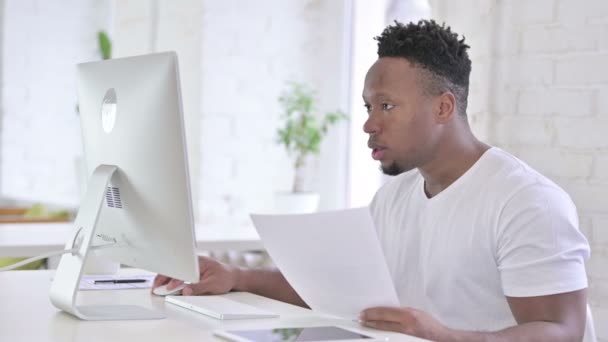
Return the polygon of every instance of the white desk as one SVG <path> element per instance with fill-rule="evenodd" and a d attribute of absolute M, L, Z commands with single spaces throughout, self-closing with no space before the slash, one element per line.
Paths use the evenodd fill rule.
<path fill-rule="evenodd" d="M 32 224 L 0 224 L 0 257 L 28 257 L 63 249 L 74 229 L 73 223 L 34 223 Z M 233 250 L 237 251 L 262 250 L 263 246 L 256 231 L 253 227 L 213 226 L 196 226 L 196 233 L 198 251 L 220 251 Z"/>
<path fill-rule="evenodd" d="M 267 309 L 278 313 L 281 318 L 231 321 L 220 321 L 164 302 L 163 298 L 151 295 L 148 289 L 136 290 L 84 291 L 79 294 L 79 301 L 83 304 L 106 304 L 114 303 L 139 305 L 164 312 L 168 317 L 162 320 L 140 321 L 83 321 L 59 311 L 50 303 L 48 295 L 53 271 L 14 271 L 0 273 L 0 340 L 14 342 L 26 341 L 47 342 L 81 342 L 111 341 L 117 342 L 222 341 L 211 334 L 214 329 L 240 329 L 332 325 L 356 328 L 360 328 L 357 323 L 346 320 L 341 320 L 315 315 L 312 311 L 247 293 L 230 293 L 226 295 L 234 300 Z M 404 335 L 362 328 L 367 333 L 375 337 L 388 337 L 388 341 L 421 341 L 423 340 Z M 125 272 L 139 272 L 131 270 Z"/>

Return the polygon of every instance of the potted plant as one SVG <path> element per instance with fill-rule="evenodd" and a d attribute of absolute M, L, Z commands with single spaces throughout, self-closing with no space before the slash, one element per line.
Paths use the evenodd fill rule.
<path fill-rule="evenodd" d="M 276 205 L 278 211 L 284 213 L 299 213 L 316 211 L 319 201 L 319 194 L 305 191 L 304 186 L 304 172 L 307 160 L 311 156 L 319 155 L 321 143 L 328 131 L 329 127 L 342 120 L 348 119 L 346 115 L 340 111 L 326 112 L 321 115 L 316 107 L 316 92 L 310 87 L 302 83 L 290 82 L 287 89 L 278 98 L 282 111 L 281 117 L 283 124 L 277 130 L 277 142 L 285 148 L 293 163 L 294 175 L 291 192 L 277 194 Z"/>

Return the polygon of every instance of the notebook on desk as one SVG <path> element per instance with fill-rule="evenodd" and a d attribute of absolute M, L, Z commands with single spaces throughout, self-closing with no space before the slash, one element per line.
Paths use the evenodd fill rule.
<path fill-rule="evenodd" d="M 166 302 L 186 308 L 194 311 L 217 319 L 224 320 L 248 319 L 269 318 L 276 318 L 280 316 L 272 312 L 266 311 L 253 306 L 237 302 L 221 296 L 168 296 L 164 298 Z"/>

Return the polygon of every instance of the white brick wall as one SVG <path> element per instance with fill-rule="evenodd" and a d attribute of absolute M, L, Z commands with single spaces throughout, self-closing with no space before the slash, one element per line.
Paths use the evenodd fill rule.
<path fill-rule="evenodd" d="M 595 322 L 608 322 L 608 309 L 605 309 L 605 305 L 601 307 L 599 306 L 593 306 L 593 316 Z M 606 341 L 605 336 L 608 336 L 608 324 L 596 324 L 596 333 L 598 337 L 598 341 L 601 342 Z"/>
<path fill-rule="evenodd" d="M 590 282 L 590 302 L 595 318 L 595 324 L 600 341 L 608 341 L 608 244 L 608 29 L 608 0 L 513 0 L 507 1 L 485 0 L 467 0 L 463 1 L 435 0 L 431 2 L 436 19 L 444 20 L 458 32 L 464 34 L 472 48 L 470 52 L 473 63 L 470 92 L 474 122 L 473 127 L 480 137 L 513 153 L 558 183 L 571 195 L 579 211 L 581 229 L 589 239 L 592 249 L 592 256 L 587 269 Z M 473 100 L 484 96 L 487 100 Z"/>
<path fill-rule="evenodd" d="M 608 245 L 608 229 L 605 228 L 608 227 L 608 215 L 599 216 L 593 217 L 592 225 L 593 227 L 593 238 L 594 242 L 598 245 Z M 602 288 L 602 292 L 604 293 L 608 292 L 608 287 L 604 287 L 606 288 Z M 608 302 L 608 295 L 604 299 Z"/>
<path fill-rule="evenodd" d="M 579 0 L 559 0 L 557 3 L 556 14 L 557 12 L 557 21 L 560 25 L 569 26 L 608 23 L 608 2 L 600 0 L 594 0 L 582 2 Z"/>
<path fill-rule="evenodd" d="M 549 145 L 554 139 L 555 133 L 555 129 L 553 124 L 545 119 L 536 117 L 508 116 L 504 116 L 496 117 L 492 122 L 495 126 L 501 128 L 496 130 L 490 138 L 499 144 L 507 145 L 513 141 L 513 137 L 517 135 L 517 141 L 522 144 L 540 146 Z"/>
<path fill-rule="evenodd" d="M 288 80 L 307 82 L 319 90 L 321 110 L 334 110 L 344 102 L 346 91 L 342 90 L 342 42 L 344 14 L 342 1 L 323 2 L 266 0 L 257 2 L 180 0 L 176 1 L 108 1 L 100 0 L 48 2 L 39 0 L 4 1 L 2 76 L 1 190 L 3 195 L 77 205 L 79 197 L 76 162 L 81 154 L 79 122 L 75 113 L 76 95 L 74 80 L 74 63 L 98 59 L 96 32 L 101 29 L 109 30 L 113 43 L 113 57 L 119 57 L 174 49 L 179 54 L 185 123 L 196 215 L 200 222 L 247 222 L 247 212 L 271 209 L 274 190 L 290 190 L 293 170 L 285 152 L 274 142 L 279 112 L 277 98 Z M 321 158 L 311 165 L 310 190 L 321 192 L 323 209 L 341 207 L 345 205 L 346 128 L 346 123 L 330 133 L 323 145 Z"/>
<path fill-rule="evenodd" d="M 604 155 L 600 155 L 602 156 L 596 156 L 593 173 L 592 175 L 594 179 L 605 182 L 608 182 L 608 156 Z"/>
<path fill-rule="evenodd" d="M 569 27 L 557 27 L 535 26 L 522 31 L 522 38 L 521 47 L 523 53 L 538 53 L 542 54 L 551 53 L 570 53 L 576 51 L 592 51 L 596 49 L 604 32 L 604 28 L 599 26 Z M 587 36 L 588 34 L 592 38 L 580 39 L 581 36 Z"/>
<path fill-rule="evenodd" d="M 570 116 L 588 116 L 592 114 L 594 103 L 593 99 L 595 94 L 593 90 L 569 89 L 532 89 L 528 90 L 521 90 L 519 94 L 519 101 L 517 101 L 517 113 L 525 115 L 541 115 L 545 116 L 549 115 Z"/>
<path fill-rule="evenodd" d="M 608 115 L 608 88 L 604 87 L 602 87 L 598 93 L 597 97 L 598 101 L 597 112 L 600 115 L 604 116 Z M 605 36 L 608 37 L 608 35 Z M 607 48 L 608 50 L 608 45 Z"/>
<path fill-rule="evenodd" d="M 588 178 L 592 172 L 593 156 L 583 153 L 573 151 L 556 149 L 549 146 L 544 146 L 538 147 L 530 145 L 512 152 L 516 152 L 519 158 L 527 161 L 529 165 L 545 175 L 553 179 L 562 178 L 569 180 L 579 180 Z"/>
<path fill-rule="evenodd" d="M 558 118 L 554 119 L 557 132 L 557 145 L 561 147 L 565 147 L 582 148 L 590 150 L 595 149 L 604 149 L 608 148 L 608 137 L 605 132 L 608 132 L 608 116 L 600 118 L 596 117 L 575 119 L 567 118 Z"/>
<path fill-rule="evenodd" d="M 608 53 L 596 53 L 594 54 L 585 54 L 569 56 L 555 62 L 555 80 L 557 85 L 562 85 L 566 86 L 575 85 L 595 85 L 600 86 L 608 83 L 608 68 L 606 68 L 606 62 L 608 59 Z M 578 39 L 585 39 L 584 35 Z"/>
<path fill-rule="evenodd" d="M 1 111 L 2 127 L 1 144 L 1 193 L 6 196 L 71 205 L 77 205 L 79 196 L 77 161 L 81 153 L 79 122 L 75 109 L 77 103 L 74 74 L 74 64 L 81 62 L 99 59 L 100 54 L 97 48 L 97 31 L 108 28 L 109 4 L 104 0 L 65 1 L 59 6 L 54 2 L 38 0 L 5 0 L 4 4 L 2 30 L 2 106 Z"/>
<path fill-rule="evenodd" d="M 570 195 L 576 204 L 580 215 L 581 216 L 606 213 L 606 197 L 608 194 L 608 184 L 591 181 L 563 181 L 557 180 Z M 598 248 L 606 248 L 607 246 L 601 244 L 597 244 L 597 241 L 590 241 L 592 245 L 597 245 Z M 606 259 L 601 261 L 605 263 Z"/>
<path fill-rule="evenodd" d="M 192 194 L 195 204 L 199 196 L 199 188 L 200 146 L 199 142 L 201 119 L 201 79 L 200 72 L 201 68 L 202 42 L 201 22 L 203 17 L 203 2 L 199 0 L 159 1 L 136 1 L 116 0 L 115 5 L 115 13 L 112 24 L 112 35 L 114 46 L 114 57 L 120 57 L 164 51 L 174 51 L 178 53 L 185 131 L 191 180 Z M 197 220 L 199 216 L 199 208 L 194 204 L 194 213 Z"/>
<path fill-rule="evenodd" d="M 529 56 L 525 55 L 509 56 L 502 58 L 498 56 L 492 69 L 495 74 L 495 82 L 506 87 L 510 86 L 519 88 L 523 87 L 540 86 L 548 86 L 553 83 L 554 71 L 553 61 L 549 57 L 536 55 Z"/>
<path fill-rule="evenodd" d="M 391 6 L 388 1 L 352 0 L 352 5 L 351 39 L 352 45 L 350 65 L 351 71 L 350 90 L 350 105 L 352 113 L 350 120 L 349 155 L 348 154 L 349 169 L 348 177 L 349 205 L 354 207 L 368 205 L 382 182 L 383 176 L 378 167 L 377 162 L 370 158 L 369 150 L 367 146 L 368 137 L 363 132 L 362 128 L 367 117 L 364 111 L 361 95 L 364 84 L 365 76 L 369 68 L 377 59 L 377 42 L 371 38 L 382 32 L 390 16 L 397 16 L 386 12 L 387 5 Z"/>
<path fill-rule="evenodd" d="M 202 67 L 202 103 L 200 196 L 199 203 L 202 223 L 230 220 L 238 224 L 248 222 L 248 212 L 272 210 L 273 193 L 278 190 L 289 190 L 293 175 L 291 164 L 283 150 L 275 142 L 275 131 L 278 126 L 279 110 L 277 98 L 288 80 L 304 81 L 317 88 L 320 96 L 319 107 L 323 110 L 335 110 L 341 102 L 341 61 L 343 8 L 341 0 L 319 2 L 268 0 L 258 2 L 226 1 L 206 1 L 202 23 L 203 40 Z M 312 179 L 311 190 L 320 190 L 322 197 L 321 207 L 328 208 L 344 205 L 343 190 L 339 184 L 345 180 L 338 159 L 345 154 L 340 148 L 338 130 L 328 137 L 317 171 L 323 176 Z"/>
<path fill-rule="evenodd" d="M 518 24 L 526 25 L 533 24 L 547 24 L 553 22 L 554 14 L 553 8 L 555 0 L 538 0 L 534 1 L 522 0 L 517 0 L 513 1 L 507 1 L 502 5 L 506 7 L 510 5 L 514 11 L 514 14 L 519 14 L 511 17 L 516 20 L 519 20 Z"/>

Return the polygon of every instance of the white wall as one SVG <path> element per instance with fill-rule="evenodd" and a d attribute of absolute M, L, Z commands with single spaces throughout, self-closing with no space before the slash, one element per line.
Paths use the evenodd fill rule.
<path fill-rule="evenodd" d="M 75 110 L 74 63 L 99 59 L 96 34 L 100 28 L 109 31 L 114 47 L 113 58 L 174 49 L 179 54 L 186 132 L 195 209 L 198 222 L 247 224 L 249 211 L 270 210 L 275 190 L 290 190 L 293 171 L 285 153 L 274 141 L 280 113 L 277 98 L 289 80 L 305 82 L 318 89 L 320 111 L 332 111 L 346 104 L 344 54 L 344 1 L 299 0 L 295 1 L 265 0 L 256 2 L 199 0 L 162 1 L 158 0 L 68 1 L 6 0 L 3 28 L 2 81 L 1 185 L 2 195 L 77 205 L 79 197 L 76 162 L 81 154 L 79 123 Z M 308 189 L 322 194 L 321 207 L 325 209 L 345 207 L 348 123 L 334 127 L 323 144 L 321 157 L 310 162 Z"/>
<path fill-rule="evenodd" d="M 2 173 L 3 171 L 1 166 L 3 157 L 2 156 L 2 141 L 1 134 L 3 125 L 3 121 L 2 119 L 4 110 L 3 109 L 3 104 L 4 96 L 2 96 L 0 91 L 0 194 L 2 194 Z M 5 10 L 4 1 L 0 2 L 0 28 L 4 20 L 4 14 Z M 4 55 L 3 54 L 4 46 L 4 35 L 0 33 L 0 56 Z M 0 67 L 0 90 L 2 87 L 5 84 L 3 76 L 3 69 L 4 68 Z M 4 201 L 0 200 L 0 204 Z"/>
<path fill-rule="evenodd" d="M 2 93 L 0 151 L 0 169 L 2 194 L 7 196 L 73 205 L 77 204 L 79 194 L 77 168 L 77 160 L 81 153 L 79 123 L 76 111 L 76 97 L 74 63 L 100 59 L 100 53 L 97 48 L 97 31 L 108 28 L 109 3 L 103 0 L 65 1 L 61 7 L 54 2 L 38 0 L 4 0 L 3 6 L 1 70 Z"/>
<path fill-rule="evenodd" d="M 386 1 L 353 0 L 354 6 L 353 14 L 352 35 L 353 42 L 352 51 L 350 96 L 351 106 L 349 153 L 349 184 L 348 193 L 350 207 L 367 206 L 371 201 L 376 191 L 380 187 L 382 180 L 382 174 L 379 168 L 379 164 L 371 158 L 371 152 L 367 145 L 368 136 L 363 131 L 363 125 L 367 118 L 367 113 L 363 105 L 362 94 L 365 76 L 369 68 L 377 59 L 377 43 L 373 38 L 381 33 L 385 25 Z"/>
<path fill-rule="evenodd" d="M 427 0 L 379 0 L 375 1 L 361 0 L 353 0 L 354 8 L 352 18 L 352 40 L 351 80 L 350 89 L 351 117 L 348 178 L 349 184 L 348 188 L 349 206 L 355 207 L 369 205 L 377 190 L 389 177 L 382 174 L 379 168 L 379 163 L 371 158 L 371 152 L 367 145 L 368 135 L 363 133 L 363 125 L 367 119 L 367 114 L 363 106 L 362 95 L 365 77 L 369 68 L 377 59 L 377 42 L 374 37 L 379 36 L 387 25 L 392 23 L 396 20 L 403 22 L 416 21 L 430 17 L 430 7 Z"/>
<path fill-rule="evenodd" d="M 274 142 L 280 111 L 277 99 L 288 80 L 306 82 L 319 90 L 320 108 L 327 111 L 337 109 L 342 101 L 341 81 L 343 1 L 293 1 L 271 0 L 252 2 L 227 0 L 205 2 L 203 24 L 202 87 L 201 166 L 200 177 L 201 181 L 199 206 L 203 223 L 216 223 L 227 219 L 239 224 L 248 222 L 248 212 L 272 210 L 274 191 L 290 189 L 293 173 L 286 153 Z M 309 184 L 309 189 L 321 191 L 323 208 L 340 207 L 344 205 L 345 150 L 341 133 L 338 127 L 332 131 L 322 148 L 323 154 L 317 165 L 319 171 Z"/>
<path fill-rule="evenodd" d="M 463 0 L 459 1 L 435 0 L 431 2 L 435 17 L 444 20 L 458 32 L 466 36 L 473 64 L 470 94 L 470 118 L 478 136 L 515 154 L 562 186 L 575 201 L 580 215 L 580 227 L 591 243 L 592 256 L 587 268 L 590 285 L 590 300 L 600 341 L 608 341 L 608 134 L 608 7 L 607 0 L 512 0 L 508 1 L 486 0 Z"/>
<path fill-rule="evenodd" d="M 193 200 L 196 205 L 199 196 L 200 182 L 199 172 L 201 151 L 199 142 L 201 122 L 201 75 L 203 42 L 202 37 L 203 1 L 197 0 L 162 1 L 156 0 L 142 0 L 138 1 L 116 0 L 115 3 L 111 34 L 114 45 L 114 52 L 113 57 L 122 57 L 164 51 L 177 51 L 179 63 L 185 130 Z M 199 218 L 199 208 L 194 204 L 195 217 Z"/>

